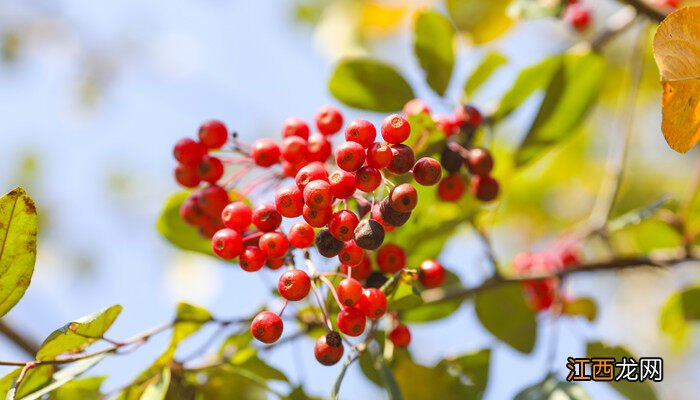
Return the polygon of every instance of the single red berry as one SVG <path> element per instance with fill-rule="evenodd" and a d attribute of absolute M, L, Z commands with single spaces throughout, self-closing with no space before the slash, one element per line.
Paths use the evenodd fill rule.
<path fill-rule="evenodd" d="M 563 16 L 564 20 L 568 22 L 573 28 L 579 31 L 583 31 L 588 28 L 591 22 L 591 11 L 586 5 L 577 3 L 578 4 L 569 4 L 566 8 Z"/>
<path fill-rule="evenodd" d="M 342 358 L 344 351 L 344 347 L 342 343 L 342 340 L 337 332 L 332 332 L 317 339 L 314 346 L 314 355 L 318 362 L 326 366 L 330 366 L 335 364 Z M 337 336 L 336 340 L 327 338 L 334 334 Z"/>
<path fill-rule="evenodd" d="M 207 155 L 205 155 L 202 160 L 198 163 L 197 168 L 197 173 L 201 180 L 214 184 L 223 176 L 224 172 L 224 168 L 223 164 L 219 158 Z"/>
<path fill-rule="evenodd" d="M 336 238 L 344 242 L 352 239 L 353 237 L 354 231 L 359 222 L 358 215 L 349 210 L 340 210 L 333 214 L 328 225 L 328 228 L 331 234 Z"/>
<path fill-rule="evenodd" d="M 338 258 L 341 264 L 351 266 L 357 265 L 363 260 L 365 255 L 364 250 L 357 245 L 353 240 L 349 240 L 344 243 L 344 247 L 338 255 Z"/>
<path fill-rule="evenodd" d="M 302 138 L 306 140 L 309 138 L 310 130 L 308 125 L 303 119 L 296 117 L 289 117 L 284 123 L 282 129 L 282 137 L 285 138 L 292 136 L 297 136 Z"/>
<path fill-rule="evenodd" d="M 440 163 L 435 159 L 428 157 L 423 157 L 417 161 L 413 167 L 412 173 L 416 182 L 424 186 L 431 186 L 436 184 L 440 181 L 442 174 L 442 169 Z"/>
<path fill-rule="evenodd" d="M 210 149 L 219 149 L 228 141 L 228 131 L 223 122 L 216 120 L 210 120 L 201 125 L 198 132 L 200 142 Z"/>
<path fill-rule="evenodd" d="M 446 271 L 442 265 L 435 260 L 426 260 L 421 263 L 419 270 L 419 280 L 424 287 L 429 288 L 434 288 L 439 286 L 443 284 L 446 278 Z"/>
<path fill-rule="evenodd" d="M 304 299 L 309 293 L 311 285 L 310 279 L 306 272 L 296 269 L 285 271 L 280 277 L 278 283 L 278 289 L 281 295 L 286 299 L 292 301 L 296 301 Z"/>
<path fill-rule="evenodd" d="M 263 138 L 255 141 L 251 148 L 251 155 L 256 165 L 263 167 L 269 167 L 279 162 L 281 152 L 278 144 L 274 140 L 267 138 Z"/>
<path fill-rule="evenodd" d="M 384 140 L 389 143 L 394 144 L 399 144 L 405 141 L 410 136 L 411 128 L 409 123 L 402 115 L 394 114 L 387 117 L 383 122 L 381 126 L 381 133 Z"/>
<path fill-rule="evenodd" d="M 337 325 L 339 330 L 346 335 L 355 337 L 360 335 L 365 331 L 366 317 L 361 311 L 354 307 L 346 307 L 337 314 Z"/>
<path fill-rule="evenodd" d="M 197 187 L 201 181 L 200 177 L 198 175 L 196 170 L 193 166 L 179 163 L 175 170 L 175 177 L 177 182 L 181 185 L 185 187 L 192 188 Z"/>
<path fill-rule="evenodd" d="M 654 4 L 655 3 L 656 7 L 669 9 L 672 10 L 678 8 L 680 4 L 680 0 L 655 0 Z"/>
<path fill-rule="evenodd" d="M 365 161 L 366 156 L 364 148 L 359 143 L 353 142 L 343 142 L 336 148 L 335 157 L 336 163 L 343 171 L 353 172 L 359 169 Z"/>
<path fill-rule="evenodd" d="M 399 245 L 388 243 L 383 245 L 378 249 L 376 257 L 379 269 L 383 272 L 393 274 L 405 268 L 407 260 L 406 253 Z"/>
<path fill-rule="evenodd" d="M 396 144 L 391 146 L 392 156 L 392 161 L 387 167 L 388 170 L 394 174 L 399 175 L 403 174 L 411 170 L 411 169 L 415 163 L 415 156 L 413 150 L 408 146 L 401 144 Z"/>
<path fill-rule="evenodd" d="M 372 267 L 371 263 L 370 258 L 366 252 L 364 258 L 358 265 L 352 266 L 345 265 L 341 264 L 340 269 L 341 273 L 345 274 L 346 276 L 351 277 L 360 281 L 364 281 L 372 272 Z"/>
<path fill-rule="evenodd" d="M 454 111 L 454 119 L 455 123 L 459 126 L 467 125 L 471 127 L 476 128 L 481 124 L 482 120 L 481 114 L 478 109 L 471 105 L 465 105 L 461 106 L 457 106 Z"/>
<path fill-rule="evenodd" d="M 294 178 L 301 169 L 307 164 L 307 160 L 304 160 L 292 163 L 285 160 L 284 159 L 281 163 L 283 175 L 290 178 Z"/>
<path fill-rule="evenodd" d="M 339 170 L 332 173 L 329 178 L 329 182 L 331 186 L 332 195 L 336 198 L 341 199 L 346 199 L 352 196 L 355 192 L 357 188 L 357 184 L 355 175 L 349 172 Z"/>
<path fill-rule="evenodd" d="M 304 203 L 301 190 L 296 186 L 290 186 L 288 187 L 279 189 L 276 193 L 275 198 L 275 203 L 277 211 L 283 216 L 289 218 L 301 217 Z"/>
<path fill-rule="evenodd" d="M 402 324 L 398 324 L 389 334 L 389 339 L 391 340 L 395 347 L 400 348 L 405 348 L 409 345 L 411 340 L 411 336 L 410 331 L 406 325 Z"/>
<path fill-rule="evenodd" d="M 455 174 L 444 177 L 440 182 L 438 189 L 438 195 L 442 200 L 450 202 L 454 202 L 460 199 L 463 194 L 465 190 L 465 183 L 463 179 L 460 175 Z"/>
<path fill-rule="evenodd" d="M 305 204 L 303 208 L 302 214 L 305 221 L 310 225 L 316 228 L 320 228 L 325 226 L 329 223 L 333 213 L 332 207 L 328 207 L 323 209 L 318 209 L 312 208 Z"/>
<path fill-rule="evenodd" d="M 308 142 L 304 139 L 298 136 L 289 136 L 284 139 L 280 147 L 281 156 L 285 160 L 291 163 L 296 163 L 307 159 Z"/>
<path fill-rule="evenodd" d="M 489 202 L 494 200 L 497 198 L 499 191 L 499 186 L 498 182 L 493 178 L 489 176 L 481 176 L 477 175 L 472 177 L 470 183 L 472 191 L 477 199 L 483 202 Z"/>
<path fill-rule="evenodd" d="M 367 150 L 366 160 L 368 165 L 375 168 L 380 169 L 386 168 L 390 164 L 392 160 L 392 152 L 390 147 L 387 143 L 383 142 L 376 142 L 371 145 Z"/>
<path fill-rule="evenodd" d="M 368 166 L 364 166 L 359 169 L 356 174 L 357 188 L 362 191 L 368 193 L 373 191 L 379 187 L 382 182 L 382 175 L 379 170 L 373 167 Z"/>
<path fill-rule="evenodd" d="M 199 225 L 198 230 L 201 236 L 206 237 L 204 238 L 212 239 L 217 232 L 224 228 L 221 223 L 211 218 L 206 218 L 205 220 L 201 221 L 201 225 Z"/>
<path fill-rule="evenodd" d="M 363 289 L 362 284 L 357 280 L 353 278 L 344 278 L 338 285 L 337 289 L 337 294 L 340 301 L 343 305 L 347 306 L 351 306 L 357 303 L 362 295 Z"/>
<path fill-rule="evenodd" d="M 471 173 L 475 175 L 485 176 L 489 175 L 493 168 L 494 164 L 491 154 L 488 150 L 481 148 L 475 148 L 470 150 L 466 159 L 466 163 Z"/>
<path fill-rule="evenodd" d="M 276 270 L 282 267 L 285 263 L 285 259 L 283 258 L 268 258 L 265 264 L 270 270 Z"/>
<path fill-rule="evenodd" d="M 278 315 L 269 311 L 263 311 L 254 318 L 251 324 L 251 334 L 258 340 L 267 344 L 275 342 L 281 337 L 283 330 L 283 321 Z"/>
<path fill-rule="evenodd" d="M 286 236 L 284 234 L 277 232 L 267 232 L 260 237 L 258 246 L 265 253 L 268 258 L 281 258 L 286 255 L 289 247 L 289 243 Z"/>
<path fill-rule="evenodd" d="M 252 211 L 248 205 L 240 201 L 236 201 L 229 204 L 225 207 L 221 214 L 221 219 L 224 225 L 229 228 L 241 232 L 245 231 L 251 223 L 252 219 Z"/>
<path fill-rule="evenodd" d="M 403 113 L 408 117 L 414 116 L 422 113 L 426 114 L 430 114 L 430 109 L 427 103 L 420 99 L 412 99 L 405 104 L 403 108 Z"/>
<path fill-rule="evenodd" d="M 314 134 L 309 137 L 308 142 L 307 157 L 310 162 L 316 161 L 324 163 L 330 156 L 332 151 L 332 146 L 330 142 L 324 135 L 318 134 Z"/>
<path fill-rule="evenodd" d="M 326 209 L 332 206 L 333 200 L 330 183 L 323 180 L 315 180 L 306 185 L 303 191 L 303 196 L 304 204 L 315 209 Z"/>
<path fill-rule="evenodd" d="M 311 182 L 316 180 L 320 180 L 328 182 L 328 174 L 327 170 L 324 165 L 320 162 L 312 162 L 299 169 L 295 177 L 295 182 L 299 189 L 303 191 L 307 184 Z"/>
<path fill-rule="evenodd" d="M 453 117 L 441 114 L 433 116 L 434 122 L 437 128 L 444 133 L 446 137 L 450 137 L 458 133 L 460 129 L 459 126 Z"/>
<path fill-rule="evenodd" d="M 206 147 L 202 144 L 190 138 L 184 138 L 175 143 L 173 151 L 174 156 L 176 160 L 183 164 L 190 165 L 195 165 L 200 162 L 202 158 L 207 152 Z"/>
<path fill-rule="evenodd" d="M 212 238 L 212 249 L 216 255 L 224 259 L 229 260 L 236 258 L 241 253 L 243 245 L 241 236 L 238 232 L 228 228 L 224 228 L 215 233 Z"/>
<path fill-rule="evenodd" d="M 376 128 L 370 121 L 362 119 L 355 119 L 348 124 L 345 129 L 345 135 L 346 141 L 358 142 L 362 147 L 367 148 L 373 143 L 376 137 Z"/>
<path fill-rule="evenodd" d="M 385 314 L 387 307 L 387 302 L 385 294 L 377 288 L 369 288 L 364 290 L 362 295 L 357 304 L 357 308 L 366 316 L 371 319 L 379 319 Z"/>
<path fill-rule="evenodd" d="M 182 220 L 184 220 L 187 224 L 195 226 L 201 225 L 204 221 L 209 219 L 209 218 L 200 207 L 199 202 L 200 196 L 196 195 L 192 194 L 194 195 L 189 196 L 181 205 L 179 210 L 179 214 Z"/>
<path fill-rule="evenodd" d="M 269 232 L 275 230 L 280 226 L 282 218 L 281 214 L 276 209 L 272 204 L 262 204 L 252 211 L 252 223 L 260 230 L 264 232 Z"/>
<path fill-rule="evenodd" d="M 242 251 L 239 258 L 239 263 L 241 267 L 244 271 L 250 272 L 254 272 L 260 270 L 265 263 L 266 259 L 266 254 L 259 248 L 255 246 L 246 246 Z"/>
<path fill-rule="evenodd" d="M 305 222 L 298 222 L 293 225 L 290 229 L 288 235 L 289 244 L 296 248 L 307 248 L 311 246 L 314 242 L 315 237 L 315 233 L 313 229 L 310 225 Z"/>
<path fill-rule="evenodd" d="M 222 187 L 215 185 L 210 185 L 200 191 L 199 205 L 206 215 L 217 218 L 220 217 L 223 210 L 230 201 L 227 191 Z"/>
<path fill-rule="evenodd" d="M 337 108 L 330 106 L 326 106 L 319 109 L 315 117 L 316 126 L 319 132 L 324 135 L 331 135 L 337 133 L 342 128 L 343 122 L 343 118 L 341 112 Z"/>
<path fill-rule="evenodd" d="M 404 183 L 393 188 L 389 195 L 389 205 L 395 210 L 401 213 L 407 213 L 412 211 L 417 206 L 418 196 L 416 189 L 410 184 Z"/>

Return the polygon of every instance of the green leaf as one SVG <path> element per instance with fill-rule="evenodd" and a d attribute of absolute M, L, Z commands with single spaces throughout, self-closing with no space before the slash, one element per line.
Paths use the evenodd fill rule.
<path fill-rule="evenodd" d="M 37 231 L 37 212 L 33 201 L 22 188 L 18 188 L 0 197 L 0 317 L 6 314 L 21 299 L 30 283 L 34 268 L 36 257 Z"/>
<path fill-rule="evenodd" d="M 88 377 L 68 382 L 50 394 L 47 400 L 73 400 L 77 399 L 84 400 L 101 400 L 103 396 L 100 390 L 101 385 L 106 378 L 107 377 Z"/>
<path fill-rule="evenodd" d="M 475 69 L 465 83 L 463 91 L 465 98 L 470 98 L 491 76 L 491 75 L 503 65 L 507 63 L 508 59 L 503 55 L 495 51 L 489 53 L 484 57 L 479 65 Z"/>
<path fill-rule="evenodd" d="M 51 333 L 45 340 L 37 353 L 37 360 L 53 360 L 59 355 L 76 353 L 82 351 L 95 342 L 101 339 L 106 331 L 110 328 L 114 321 L 120 313 L 123 308 L 119 305 L 115 305 L 101 311 L 85 316 L 67 324 Z"/>
<path fill-rule="evenodd" d="M 414 289 L 411 285 L 402 284 L 399 287 L 393 301 L 391 301 L 388 307 L 390 311 L 397 311 L 401 312 L 401 320 L 405 322 L 417 323 L 434 321 L 448 317 L 459 309 L 462 303 L 462 299 L 432 303 L 424 303 L 420 296 L 416 294 Z M 445 288 L 461 286 L 461 281 L 457 275 L 448 270 L 446 280 L 442 287 Z"/>
<path fill-rule="evenodd" d="M 379 373 L 382 382 L 382 386 L 386 389 L 389 400 L 402 400 L 404 397 L 399 387 L 399 385 L 393 372 L 386 362 L 382 356 L 377 357 L 379 365 Z"/>
<path fill-rule="evenodd" d="M 522 289 L 519 284 L 505 284 L 477 293 L 474 303 L 477 316 L 484 327 L 497 338 L 522 353 L 529 353 L 533 350 L 537 334 L 537 327 L 536 316 L 527 304 L 523 295 Z"/>
<path fill-rule="evenodd" d="M 442 96 L 449 85 L 454 63 L 454 46 L 455 30 L 450 21 L 441 14 L 431 9 L 427 9 L 418 13 L 415 23 L 415 34 L 414 51 L 421 67 L 426 72 L 426 80 L 430 87 L 438 94 Z"/>
<path fill-rule="evenodd" d="M 526 388 L 515 396 L 514 400 L 590 400 L 589 396 L 581 386 L 572 382 L 558 382 L 553 377 L 549 376 L 542 382 Z"/>
<path fill-rule="evenodd" d="M 633 400 L 653 400 L 657 399 L 656 393 L 653 386 L 650 381 L 636 382 L 622 380 L 618 381 L 613 381 L 609 382 L 611 387 L 627 398 Z M 625 358 L 633 358 L 639 362 L 639 358 L 635 357 L 626 349 L 620 346 L 613 346 L 600 342 L 588 342 L 586 354 L 590 358 L 615 358 L 618 362 Z M 616 367 L 616 374 L 619 372 Z"/>
<path fill-rule="evenodd" d="M 106 354 L 102 354 L 97 356 L 92 357 L 75 362 L 69 365 L 69 366 L 54 373 L 49 384 L 34 392 L 26 396 L 19 398 L 19 400 L 33 400 L 38 399 L 50 392 L 59 388 L 70 381 L 81 375 L 101 361 L 108 355 Z"/>
<path fill-rule="evenodd" d="M 442 361 L 438 364 L 439 368 L 444 368 L 454 374 L 458 375 L 463 381 L 470 382 L 478 391 L 477 396 L 480 398 L 485 391 L 488 383 L 489 370 L 491 353 L 491 349 L 484 349 L 473 353 L 464 355 L 454 358 L 449 358 Z"/>
<path fill-rule="evenodd" d="M 16 399 L 27 395 L 46 385 L 50 382 L 55 369 L 54 365 L 40 365 L 31 369 L 27 372 L 23 381 L 19 389 L 16 393 Z M 23 368 L 24 367 L 18 367 L 11 372 L 0 379 L 0 395 L 5 395 L 8 399 L 12 394 L 8 394 L 18 378 Z"/>
<path fill-rule="evenodd" d="M 478 399 L 481 390 L 458 374 L 454 375 L 450 373 L 447 364 L 440 363 L 432 367 L 425 366 L 415 363 L 407 352 L 395 353 L 393 372 L 405 400 L 439 399 L 444 400 L 463 400 Z"/>
<path fill-rule="evenodd" d="M 171 372 L 169 368 L 164 368 L 158 377 L 158 378 L 149 383 L 140 399 L 141 400 L 164 400 L 170 386 L 171 376 Z"/>
<path fill-rule="evenodd" d="M 562 2 L 545 2 L 538 0 L 515 0 L 509 9 L 509 14 L 515 16 L 519 19 L 534 19 L 548 17 L 555 17 L 561 15 L 564 5 Z"/>
<path fill-rule="evenodd" d="M 562 312 L 563 314 L 573 316 L 582 316 L 591 321 L 595 320 L 597 313 L 597 305 L 593 299 L 588 297 L 581 297 L 571 300 L 565 301 L 563 305 Z"/>
<path fill-rule="evenodd" d="M 490 41 L 498 37 L 506 31 L 512 24 L 512 19 L 508 16 L 506 12 L 511 0 L 491 0 L 487 1 L 479 0 L 446 0 L 446 6 L 450 16 L 458 28 L 469 35 L 472 41 L 476 44 L 482 44 Z"/>
<path fill-rule="evenodd" d="M 387 112 L 400 110 L 406 102 L 415 97 L 412 88 L 400 74 L 390 65 L 368 57 L 344 58 L 335 68 L 329 82 L 329 89 L 332 95 L 345 104 L 352 107 L 374 111 Z"/>
<path fill-rule="evenodd" d="M 672 294 L 667 300 L 661 309 L 659 324 L 662 332 L 670 337 L 677 348 L 680 348 L 687 344 L 689 336 L 689 327 L 688 322 L 700 320 L 700 285 L 687 288 Z"/>
<path fill-rule="evenodd" d="M 549 84 L 546 94 L 538 113 L 516 155 L 516 163 L 521 166 L 531 161 L 544 150 L 568 137 L 573 134 L 587 115 L 599 94 L 605 71 L 605 61 L 601 55 L 594 53 L 585 53 L 581 54 L 567 54 L 563 56 L 563 62 Z"/>
<path fill-rule="evenodd" d="M 265 382 L 255 382 L 239 373 L 229 365 L 225 365 L 221 367 L 209 370 L 204 374 L 198 371 L 188 372 L 186 374 L 187 380 L 197 387 L 197 391 L 198 399 L 234 399 L 257 400 L 268 400 L 265 387 L 261 386 Z"/>
<path fill-rule="evenodd" d="M 289 393 L 290 394 L 283 399 L 286 400 L 321 400 L 321 398 L 309 395 L 304 391 L 302 386 L 297 386 Z"/>
<path fill-rule="evenodd" d="M 287 382 L 289 381 L 286 375 L 281 371 L 267 364 L 257 356 L 257 350 L 251 346 L 238 351 L 229 361 L 231 365 L 239 369 L 246 370 L 264 380 L 274 380 Z"/>
<path fill-rule="evenodd" d="M 211 246 L 211 241 L 200 235 L 196 228 L 189 225 L 182 220 L 179 213 L 180 207 L 190 194 L 189 190 L 172 194 L 166 201 L 158 219 L 156 227 L 159 233 L 172 244 L 184 250 L 194 251 L 210 255 L 214 255 Z"/>

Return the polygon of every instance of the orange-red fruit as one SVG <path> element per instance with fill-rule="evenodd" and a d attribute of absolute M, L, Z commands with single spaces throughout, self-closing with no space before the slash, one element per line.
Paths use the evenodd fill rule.
<path fill-rule="evenodd" d="M 315 237 L 315 233 L 312 227 L 308 223 L 304 222 L 300 222 L 294 224 L 290 229 L 288 235 L 289 244 L 296 248 L 307 248 L 311 246 L 314 242 Z"/>
<path fill-rule="evenodd" d="M 291 187 L 282 188 L 277 191 L 275 197 L 275 203 L 277 211 L 283 216 L 289 218 L 293 218 L 301 216 L 304 204 L 302 194 L 300 190 L 297 186 L 289 186 Z"/>
<path fill-rule="evenodd" d="M 307 156 L 308 142 L 304 139 L 300 137 L 296 136 L 289 136 L 284 139 L 280 148 L 281 155 L 283 159 L 291 163 L 296 163 L 301 161 L 306 160 Z"/>
<path fill-rule="evenodd" d="M 223 164 L 220 159 L 209 155 L 205 155 L 202 159 L 197 165 L 197 174 L 201 180 L 214 184 L 223 176 L 224 172 L 224 168 Z"/>
<path fill-rule="evenodd" d="M 320 108 L 315 116 L 315 120 L 318 131 L 324 135 L 333 135 L 341 129 L 343 122 L 343 116 L 337 108 L 330 106 L 325 106 Z"/>
<path fill-rule="evenodd" d="M 385 314 L 387 307 L 387 302 L 385 294 L 377 288 L 369 288 L 364 290 L 362 295 L 356 306 L 364 315 L 371 319 L 376 319 L 380 318 Z"/>
<path fill-rule="evenodd" d="M 304 299 L 308 294 L 310 290 L 310 279 L 306 272 L 296 269 L 285 271 L 280 277 L 278 283 L 278 289 L 281 295 L 286 299 L 292 301 L 296 301 Z"/>
<path fill-rule="evenodd" d="M 382 176 L 378 169 L 368 166 L 364 166 L 359 169 L 356 174 L 357 188 L 362 191 L 368 193 L 374 191 L 381 184 L 382 180 Z"/>
<path fill-rule="evenodd" d="M 477 199 L 483 202 L 489 202 L 494 200 L 497 198 L 499 191 L 499 185 L 497 181 L 493 178 L 489 176 L 480 176 L 476 175 L 471 178 L 471 189 Z"/>
<path fill-rule="evenodd" d="M 260 238 L 258 246 L 269 258 L 280 258 L 285 256 L 288 250 L 289 244 L 287 239 L 285 235 L 281 233 L 277 232 L 270 232 L 263 234 Z"/>
<path fill-rule="evenodd" d="M 388 170 L 394 174 L 400 175 L 410 171 L 415 163 L 415 156 L 413 150 L 408 146 L 401 144 L 396 144 L 391 147 L 392 157 L 392 161 L 387 167 Z"/>
<path fill-rule="evenodd" d="M 355 119 L 348 124 L 345 129 L 345 137 L 347 141 L 357 142 L 365 148 L 369 147 L 374 141 L 376 137 L 376 129 L 371 122 L 363 119 Z"/>
<path fill-rule="evenodd" d="M 386 168 L 390 164 L 392 160 L 392 152 L 390 147 L 387 143 L 383 142 L 378 142 L 373 144 L 367 149 L 366 160 L 368 165 L 375 168 L 380 169 Z"/>
<path fill-rule="evenodd" d="M 228 136 L 228 131 L 225 125 L 221 121 L 215 120 L 211 120 L 202 124 L 199 129 L 198 134 L 200 142 L 208 148 L 213 149 L 219 149 L 227 142 Z"/>
<path fill-rule="evenodd" d="M 311 226 L 316 228 L 320 228 L 326 226 L 329 222 L 333 213 L 332 207 L 321 209 L 315 209 L 308 206 L 309 205 L 304 205 L 302 213 L 305 221 Z"/>
<path fill-rule="evenodd" d="M 316 180 L 311 182 L 304 188 L 303 193 L 304 204 L 315 209 L 326 209 L 332 206 L 333 198 L 330 185 L 327 181 L 321 180 Z"/>
<path fill-rule="evenodd" d="M 223 224 L 227 227 L 235 230 L 242 233 L 251 223 L 252 215 L 252 211 L 248 205 L 240 201 L 236 201 L 227 205 L 222 212 L 221 217 Z"/>
<path fill-rule="evenodd" d="M 416 207 L 418 199 L 417 191 L 411 184 L 406 183 L 397 186 L 392 189 L 389 195 L 389 205 L 398 212 L 403 213 L 409 213 Z"/>
<path fill-rule="evenodd" d="M 430 109 L 427 103 L 420 99 L 412 99 L 405 104 L 403 108 L 403 113 L 408 117 L 409 117 L 423 113 L 430 114 Z"/>
<path fill-rule="evenodd" d="M 212 238 L 212 249 L 216 255 L 224 259 L 229 260 L 233 259 L 241 253 L 243 245 L 241 236 L 238 232 L 228 228 L 224 228 L 215 233 Z"/>
<path fill-rule="evenodd" d="M 317 161 L 320 162 L 324 162 L 330 157 L 332 150 L 332 146 L 330 142 L 324 135 L 318 134 L 312 134 L 308 139 L 307 159 L 311 162 Z"/>
<path fill-rule="evenodd" d="M 306 140 L 309 138 L 310 130 L 308 125 L 303 119 L 296 117 L 289 117 L 284 123 L 282 129 L 282 137 L 285 138 L 292 136 L 298 136 Z"/>
<path fill-rule="evenodd" d="M 407 120 L 402 115 L 394 114 L 385 118 L 381 126 L 381 133 L 384 140 L 389 143 L 396 144 L 404 142 L 410 135 L 411 127 Z"/>
<path fill-rule="evenodd" d="M 251 332 L 256 339 L 264 343 L 272 343 L 276 341 L 281 337 L 283 330 L 283 323 L 280 317 L 276 314 L 269 311 L 263 311 L 254 318 L 251 324 Z"/>
<path fill-rule="evenodd" d="M 351 306 L 357 303 L 362 296 L 363 288 L 361 283 L 357 280 L 353 278 L 344 278 L 338 285 L 337 290 L 337 294 L 340 301 L 343 305 L 347 306 Z"/>
<path fill-rule="evenodd" d="M 260 204 L 252 213 L 252 223 L 260 230 L 264 232 L 269 232 L 275 230 L 280 226 L 282 218 L 281 214 L 276 209 L 272 204 Z"/>
<path fill-rule="evenodd" d="M 410 331 L 407 326 L 403 324 L 398 324 L 389 334 L 389 339 L 391 340 L 395 347 L 400 348 L 405 348 L 409 345 L 411 340 L 411 336 Z"/>
<path fill-rule="evenodd" d="M 336 163 L 343 171 L 353 172 L 359 169 L 363 164 L 365 162 L 366 156 L 364 147 L 358 143 L 354 142 L 343 142 L 336 148 L 335 157 Z"/>
<path fill-rule="evenodd" d="M 466 159 L 466 163 L 469 170 L 472 174 L 476 175 L 485 176 L 489 175 L 492 170 L 494 165 L 492 156 L 488 150 L 481 148 L 475 148 L 470 150 Z"/>
<path fill-rule="evenodd" d="M 255 246 L 246 246 L 243 250 L 241 254 L 239 259 L 239 263 L 242 269 L 248 272 L 253 272 L 257 271 L 261 269 L 265 263 L 266 259 L 266 254 L 259 248 Z"/>
<path fill-rule="evenodd" d="M 175 177 L 177 182 L 181 185 L 185 187 L 192 188 L 197 187 L 201 181 L 201 179 L 198 174 L 196 168 L 190 165 L 182 164 L 180 163 L 175 169 Z"/>
<path fill-rule="evenodd" d="M 279 162 L 281 152 L 279 146 L 274 140 L 267 138 L 263 138 L 255 141 L 251 148 L 251 155 L 256 165 L 263 167 L 269 167 Z"/>
<path fill-rule="evenodd" d="M 454 119 L 457 125 L 461 126 L 463 125 L 467 125 L 474 128 L 478 127 L 481 124 L 482 118 L 481 114 L 478 109 L 473 106 L 469 105 L 465 105 L 461 106 L 457 106 L 454 111 Z"/>
<path fill-rule="evenodd" d="M 429 288 L 434 288 L 439 286 L 443 284 L 446 278 L 446 272 L 444 268 L 438 261 L 434 260 L 426 260 L 421 263 L 419 270 L 419 280 L 424 287 Z"/>
<path fill-rule="evenodd" d="M 431 186 L 436 184 L 440 181 L 442 174 L 442 167 L 438 161 L 429 157 L 423 157 L 417 161 L 413 167 L 412 173 L 416 182 L 424 186 Z"/>
<path fill-rule="evenodd" d="M 343 248 L 338 255 L 339 260 L 341 264 L 352 266 L 357 265 L 364 259 L 364 250 L 355 243 L 354 240 L 349 240 L 344 243 Z"/>
<path fill-rule="evenodd" d="M 372 268 L 370 258 L 366 253 L 363 259 L 358 265 L 353 266 L 343 265 L 341 263 L 340 269 L 341 273 L 351 277 L 360 281 L 367 279 L 372 272 Z"/>
<path fill-rule="evenodd" d="M 357 186 L 356 178 L 354 174 L 346 171 L 339 170 L 332 173 L 329 178 L 329 182 L 331 186 L 331 191 L 334 197 L 340 199 L 346 199 L 350 197 L 355 193 Z"/>
<path fill-rule="evenodd" d="M 299 169 L 295 177 L 295 182 L 299 189 L 303 191 L 306 186 L 311 182 L 317 180 L 328 181 L 328 173 L 324 165 L 320 162 L 312 162 Z"/>
<path fill-rule="evenodd" d="M 333 214 L 330 220 L 328 227 L 329 231 L 335 238 L 344 242 L 352 239 L 355 229 L 359 223 L 359 218 L 354 212 L 347 210 L 340 210 Z"/>
<path fill-rule="evenodd" d="M 406 259 L 407 259 L 405 251 L 399 246 L 388 242 L 378 249 L 376 257 L 377 257 L 377 264 L 380 270 L 385 273 L 395 273 L 406 267 Z"/>
<path fill-rule="evenodd" d="M 332 340 L 328 340 L 328 336 L 334 334 L 339 336 L 337 332 L 332 332 L 327 335 L 319 337 L 315 343 L 314 348 L 314 354 L 317 361 L 323 365 L 328 366 L 334 365 L 341 359 L 344 352 L 344 347 L 340 338 L 334 343 L 331 343 Z"/>
<path fill-rule="evenodd" d="M 265 265 L 271 270 L 276 270 L 280 268 L 284 265 L 286 259 L 282 258 L 268 258 Z"/>
<path fill-rule="evenodd" d="M 337 323 L 338 329 L 346 335 L 355 337 L 361 335 L 365 329 L 366 319 L 365 315 L 361 311 L 354 307 L 346 307 L 337 314 Z"/>
<path fill-rule="evenodd" d="M 460 175 L 454 174 L 456 175 L 450 175 L 442 179 L 438 187 L 438 195 L 442 200 L 452 202 L 459 200 L 463 194 L 465 190 L 465 183 L 463 179 Z"/>

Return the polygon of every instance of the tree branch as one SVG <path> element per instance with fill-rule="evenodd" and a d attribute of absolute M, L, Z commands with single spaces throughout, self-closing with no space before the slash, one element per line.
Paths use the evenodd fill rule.
<path fill-rule="evenodd" d="M 627 4 L 635 8 L 639 14 L 645 15 L 647 17 L 657 22 L 660 22 L 664 20 L 666 16 L 666 14 L 651 6 L 643 0 L 621 0 L 622 2 Z"/>
<path fill-rule="evenodd" d="M 0 333 L 22 350 L 33 358 L 39 349 L 39 344 L 28 338 L 23 334 L 19 332 L 5 321 L 0 320 Z"/>

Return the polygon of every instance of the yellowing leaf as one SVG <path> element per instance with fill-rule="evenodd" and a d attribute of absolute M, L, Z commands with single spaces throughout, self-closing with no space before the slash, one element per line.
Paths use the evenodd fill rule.
<path fill-rule="evenodd" d="M 684 154 L 700 140 L 700 98 L 697 94 L 700 90 L 700 16 L 700 6 L 692 6 L 679 9 L 668 16 L 660 25 L 655 35 L 653 43 L 654 56 L 660 72 L 663 89 L 662 106 L 662 131 L 666 140 L 671 148 Z"/>
<path fill-rule="evenodd" d="M 361 10 L 359 24 L 360 29 L 362 33 L 370 37 L 376 37 L 381 38 L 391 33 L 401 26 L 401 24 L 407 12 L 408 7 L 404 5 L 398 5 L 394 6 L 371 1 L 369 2 L 363 2 Z"/>
<path fill-rule="evenodd" d="M 506 11 L 511 2 L 510 0 L 446 0 L 446 6 L 447 10 L 459 30 L 468 34 L 471 40 L 475 44 L 482 44 L 495 39 L 507 31 L 514 21 L 508 16 Z"/>

